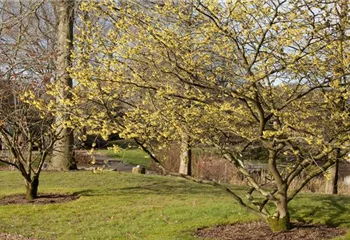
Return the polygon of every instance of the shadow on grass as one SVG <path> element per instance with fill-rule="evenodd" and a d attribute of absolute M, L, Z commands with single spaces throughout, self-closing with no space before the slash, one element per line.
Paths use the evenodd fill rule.
<path fill-rule="evenodd" d="M 96 195 L 96 191 L 95 191 L 91 189 L 86 189 L 84 190 L 78 191 L 73 193 L 74 196 L 94 196 Z"/>
<path fill-rule="evenodd" d="M 196 195 L 203 197 L 221 197 L 226 195 L 225 191 L 211 186 L 191 182 L 183 180 L 167 178 L 161 178 L 146 177 L 142 178 L 128 178 L 128 181 L 113 182 L 100 187 L 85 189 L 75 192 L 74 195 L 85 196 L 101 196 L 118 197 L 123 196 L 131 198 L 140 198 L 152 196 L 173 196 Z M 290 203 L 290 213 L 292 218 L 300 222 L 309 223 L 316 223 L 325 224 L 329 226 L 335 226 L 350 227 L 350 196 L 339 196 L 312 194 L 302 194 Z M 245 195 L 244 187 L 232 187 L 233 190 L 240 195 Z"/>
<path fill-rule="evenodd" d="M 291 216 L 298 221 L 303 222 L 309 222 L 320 223 L 325 224 L 329 226 L 350 226 L 350 197 L 346 196 L 319 195 L 318 195 L 310 197 L 303 196 L 296 199 L 296 202 L 293 203 L 290 209 Z"/>
<path fill-rule="evenodd" d="M 219 196 L 226 195 L 225 191 L 221 189 L 208 185 L 186 181 L 182 181 L 167 179 L 158 179 L 142 182 L 135 182 L 135 184 L 130 183 L 126 185 L 127 184 L 119 184 L 116 182 L 116 187 L 111 187 L 109 186 L 100 188 L 92 189 L 85 189 L 74 193 L 75 195 L 84 196 L 107 196 L 130 195 L 194 195 L 212 195 Z M 238 187 L 234 189 L 241 194 L 242 192 L 242 188 Z"/>

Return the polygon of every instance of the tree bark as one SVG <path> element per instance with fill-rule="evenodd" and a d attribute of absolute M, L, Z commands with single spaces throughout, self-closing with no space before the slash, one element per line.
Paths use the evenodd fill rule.
<path fill-rule="evenodd" d="M 277 199 L 274 203 L 276 206 L 276 210 L 275 214 L 267 219 L 270 229 L 274 232 L 286 231 L 291 228 L 290 223 L 290 219 L 288 209 L 288 196 L 287 192 L 288 188 L 286 180 L 283 180 L 278 170 L 277 165 L 277 150 L 270 149 L 269 152 L 268 168 L 277 186 L 278 191 L 277 194 Z"/>
<path fill-rule="evenodd" d="M 277 208 L 276 213 L 275 215 L 268 218 L 267 221 L 270 228 L 273 232 L 278 232 L 290 230 L 291 226 L 290 222 L 290 218 L 288 210 L 288 206 L 287 189 L 285 185 L 285 188 L 281 190 L 280 188 L 279 190 L 278 197 L 278 201 L 276 206 Z"/>
<path fill-rule="evenodd" d="M 348 20 L 348 0 L 342 0 L 335 3 L 335 8 L 339 7 L 340 8 L 337 12 L 339 19 L 339 38 L 340 42 L 339 51 L 340 62 L 338 65 L 340 66 L 337 71 L 342 75 L 341 80 L 342 83 L 345 84 L 347 83 L 345 71 L 346 67 L 344 64 L 344 58 L 346 53 L 344 51 L 346 32 L 346 24 Z M 330 194 L 338 194 L 339 163 L 340 161 L 340 149 L 336 149 L 331 157 L 334 158 L 334 162 L 335 162 L 334 166 L 330 169 L 331 177 L 330 181 L 327 182 L 326 187 L 326 192 Z M 343 97 L 338 103 L 337 110 L 341 112 L 346 111 L 344 101 L 345 101 Z"/>
<path fill-rule="evenodd" d="M 272 232 L 279 232 L 286 231 L 290 230 L 290 218 L 288 213 L 285 217 L 271 217 L 267 219 L 268 224 Z"/>
<path fill-rule="evenodd" d="M 58 48 L 59 54 L 57 60 L 57 75 L 59 83 L 61 87 L 60 98 L 65 100 L 71 98 L 66 88 L 68 87 L 68 89 L 72 87 L 72 80 L 67 70 L 67 68 L 71 66 L 71 52 L 73 48 L 73 34 L 74 12 L 74 0 L 62 0 L 58 2 L 59 19 L 58 30 Z M 58 127 L 57 131 L 59 132 L 61 139 L 54 145 L 53 156 L 51 161 L 53 169 L 64 170 L 69 170 L 76 169 L 76 165 L 73 152 L 74 138 L 72 130 L 63 126 L 64 121 L 66 121 L 68 116 L 64 115 L 56 117 L 56 123 Z"/>
<path fill-rule="evenodd" d="M 30 181 L 26 180 L 25 184 L 26 186 L 26 199 L 28 200 L 32 200 L 38 197 L 38 193 L 39 179 L 38 177 L 32 177 L 34 178 Z"/>
<path fill-rule="evenodd" d="M 184 133 L 183 133 L 181 138 L 180 151 L 180 162 L 179 173 L 182 174 L 190 176 L 192 175 L 192 156 L 191 147 L 189 142 L 189 138 L 188 134 Z"/>
<path fill-rule="evenodd" d="M 338 187 L 339 169 L 339 159 L 340 149 L 336 149 L 332 155 L 331 157 L 334 158 L 334 165 L 329 169 L 331 176 L 329 181 L 327 182 L 326 187 L 326 193 L 333 194 L 338 194 Z"/>

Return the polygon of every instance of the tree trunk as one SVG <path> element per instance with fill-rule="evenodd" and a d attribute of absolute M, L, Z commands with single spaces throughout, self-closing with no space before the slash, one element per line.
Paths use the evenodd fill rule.
<path fill-rule="evenodd" d="M 278 189 L 277 198 L 276 202 L 274 202 L 275 206 L 276 206 L 276 210 L 275 214 L 267 219 L 270 229 L 274 232 L 286 231 L 290 229 L 290 219 L 288 209 L 288 197 L 287 193 L 288 187 L 286 181 L 283 180 L 278 170 L 277 165 L 277 150 L 271 150 L 270 148 L 269 153 L 268 168 L 270 173 L 273 177 Z"/>
<path fill-rule="evenodd" d="M 73 152 L 73 148 L 74 140 L 73 134 L 70 129 L 66 129 L 59 127 L 58 131 L 61 131 L 61 140 L 57 141 L 53 149 L 53 155 L 51 161 L 51 165 L 54 169 L 61 170 L 73 170 L 77 169 Z"/>
<path fill-rule="evenodd" d="M 330 175 L 330 180 L 327 182 L 326 187 L 326 193 L 333 194 L 338 194 L 338 187 L 339 169 L 339 159 L 340 149 L 337 149 L 332 155 L 331 157 L 334 158 L 334 165 L 327 171 L 330 171 L 331 177 Z"/>
<path fill-rule="evenodd" d="M 39 178 L 37 177 L 32 177 L 34 178 L 30 181 L 25 180 L 27 181 L 25 182 L 26 188 L 26 199 L 28 200 L 32 200 L 36 198 L 37 198 L 38 194 Z"/>
<path fill-rule="evenodd" d="M 180 165 L 179 172 L 180 174 L 184 174 L 190 176 L 192 175 L 192 158 L 191 147 L 189 142 L 189 138 L 188 134 L 183 133 L 182 136 L 181 140 L 180 153 Z"/>
<path fill-rule="evenodd" d="M 290 222 L 290 218 L 288 210 L 288 205 L 287 196 L 286 192 L 285 194 L 283 193 L 284 194 L 280 194 L 279 201 L 277 204 L 277 210 L 275 216 L 272 216 L 267 219 L 268 224 L 270 228 L 273 232 L 278 232 L 290 230 L 291 226 Z"/>
<path fill-rule="evenodd" d="M 347 84 L 346 71 L 346 67 L 348 67 L 344 65 L 344 60 L 346 56 L 344 49 L 346 42 L 346 28 L 348 20 L 348 0 L 342 0 L 335 3 L 335 8 L 340 7 L 340 11 L 338 12 L 339 22 L 339 44 L 340 42 L 339 51 L 339 56 L 340 58 L 339 67 L 337 70 L 341 76 L 341 81 L 343 84 Z M 331 177 L 330 181 L 327 182 L 326 187 L 326 192 L 330 194 L 338 194 L 338 185 L 340 153 L 340 149 L 339 148 L 334 151 L 331 157 L 334 158 L 334 162 L 335 162 L 334 166 L 330 169 Z M 337 109 L 335 110 L 342 112 L 346 111 L 345 104 L 346 99 L 341 98 L 337 105 Z"/>
<path fill-rule="evenodd" d="M 70 97 L 69 93 L 65 88 L 72 88 L 72 79 L 66 69 L 71 66 L 71 52 L 73 48 L 73 34 L 74 12 L 74 0 L 62 0 L 58 2 L 59 15 L 58 34 L 58 50 L 59 54 L 57 60 L 57 75 L 59 83 L 61 87 L 60 98 L 63 99 L 69 99 Z M 59 170 L 67 170 L 76 169 L 76 165 L 72 149 L 73 149 L 74 141 L 73 130 L 63 127 L 63 123 L 67 120 L 67 116 L 63 115 L 62 117 L 56 116 L 56 122 L 61 140 L 57 141 L 54 147 L 52 160 L 52 167 Z"/>
<path fill-rule="evenodd" d="M 271 217 L 267 219 L 268 224 L 272 232 L 279 232 L 286 231 L 290 230 L 290 221 L 289 214 L 288 214 L 284 217 Z"/>

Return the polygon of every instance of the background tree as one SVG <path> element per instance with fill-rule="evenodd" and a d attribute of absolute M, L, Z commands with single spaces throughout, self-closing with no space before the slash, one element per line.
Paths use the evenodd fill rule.
<path fill-rule="evenodd" d="M 330 93 L 326 93 L 326 97 L 332 102 L 332 111 L 336 113 L 342 114 L 349 111 L 348 106 L 348 99 L 343 97 L 342 95 L 346 90 L 343 89 L 349 84 L 348 75 L 347 77 L 349 63 L 347 59 L 348 49 L 347 45 L 348 41 L 346 33 L 348 29 L 349 25 L 348 5 L 347 1 L 339 1 L 334 4 L 333 14 L 333 21 L 336 21 L 337 33 L 338 35 L 336 40 L 332 43 L 332 47 L 329 47 L 331 52 L 329 54 L 330 57 L 328 59 L 331 64 L 332 62 L 331 68 L 333 80 L 334 78 L 333 84 L 338 88 L 333 90 L 335 90 L 336 96 L 330 97 Z M 334 159 L 335 164 L 330 170 L 330 180 L 325 187 L 327 187 L 326 191 L 331 194 L 338 194 L 339 166 L 342 159 L 341 149 L 336 149 L 329 157 Z M 344 124 L 338 121 L 333 123 L 341 126 Z M 339 89 L 339 85 L 341 85 Z"/>
<path fill-rule="evenodd" d="M 68 98 L 65 88 L 71 86 L 72 82 L 67 73 L 65 73 L 66 69 L 69 65 L 69 54 L 71 50 L 73 29 L 73 9 L 74 5 L 72 1 L 59 1 L 55 2 L 42 0 L 43 1 L 3 1 L 0 7 L 1 11 L 2 23 L 0 30 L 2 31 L 1 46 L 1 54 L 4 60 L 2 64 L 2 77 L 9 78 L 14 74 L 20 79 L 25 75 L 30 75 L 41 80 L 46 83 L 57 81 L 62 85 L 61 90 L 61 94 L 56 100 Z M 61 118 L 58 115 L 57 120 L 58 132 L 69 137 L 64 138 L 55 145 L 55 149 L 62 149 L 56 150 L 52 160 L 52 167 L 59 169 L 72 169 L 76 168 L 73 156 L 73 133 L 71 129 L 65 129 L 60 122 Z M 62 8 L 66 8 L 67 14 L 61 18 L 61 22 L 59 25 L 59 12 L 64 15 Z M 60 44 L 58 44 L 58 35 L 63 31 L 60 40 Z M 61 28 L 58 32 L 58 24 Z M 58 46 L 62 49 L 58 51 Z M 65 4 L 68 6 L 60 6 Z"/>
<path fill-rule="evenodd" d="M 9 81 L 23 76 L 27 81 L 30 77 L 43 79 L 42 81 L 48 83 L 56 76 L 54 72 L 55 66 L 54 61 L 56 56 L 55 51 L 56 44 L 55 35 L 55 8 L 49 4 L 43 4 L 43 1 L 3 1 L 0 7 L 1 21 L 0 30 L 1 34 L 0 55 L 2 59 L 1 66 L 1 79 Z"/>
<path fill-rule="evenodd" d="M 246 200 L 228 189 L 227 190 L 242 206 L 266 219 L 274 232 L 290 229 L 290 220 L 288 204 L 312 178 L 325 172 L 335 161 L 330 155 L 339 150 L 340 158 L 349 152 L 349 83 L 339 81 L 339 76 L 348 77 L 348 63 L 341 75 L 334 74 L 337 63 L 330 65 L 330 60 L 337 57 L 332 52 L 339 38 L 338 20 L 330 17 L 335 3 L 307 1 L 237 1 L 233 2 L 191 1 L 178 4 L 168 1 L 146 10 L 139 7 L 140 1 L 131 1 L 123 4 L 94 2 L 81 4 L 84 11 L 94 11 L 101 18 L 110 19 L 113 24 L 106 33 L 98 24 L 94 25 L 88 21 L 76 43 L 75 64 L 71 71 L 78 84 L 72 92 L 74 103 L 80 104 L 83 100 L 81 92 L 101 106 L 111 106 L 98 113 L 93 111 L 86 125 L 106 135 L 118 131 L 122 136 L 141 140 L 140 144 L 147 152 L 150 140 L 170 136 L 175 137 L 178 129 L 186 129 L 191 140 L 214 146 L 237 168 L 250 185 Z M 248 151 L 253 146 L 257 146 L 267 153 L 266 161 L 268 166 L 269 184 L 260 184 L 248 170 Z M 122 116 L 110 110 L 122 105 L 127 105 Z M 344 108 L 335 111 L 333 103 L 343 99 Z M 156 103 L 161 107 L 155 110 L 149 108 Z M 298 178 L 302 179 L 295 187 L 291 188 Z M 271 203 L 275 208 L 267 208 L 267 203 Z M 263 198 L 256 198 L 255 192 Z M 158 159 L 148 151 L 153 159 Z"/>
<path fill-rule="evenodd" d="M 1 33 L 0 56 L 2 60 L 0 65 L 1 89 L 2 93 L 1 102 L 1 133 L 4 147 L 8 149 L 2 152 L 8 154 L 2 155 L 1 160 L 11 165 L 19 170 L 24 178 L 26 183 L 28 200 L 36 197 L 40 173 L 47 155 L 51 153 L 53 144 L 60 139 L 60 129 L 55 134 L 52 129 L 57 126 L 53 124 L 53 112 L 43 108 L 38 109 L 40 101 L 45 107 L 49 101 L 49 97 L 45 95 L 47 84 L 56 79 L 57 16 L 56 5 L 49 1 L 2 1 L 0 8 L 1 22 L 0 29 Z M 32 91 L 30 96 L 28 91 Z M 32 100 L 37 97 L 37 101 Z"/>
<path fill-rule="evenodd" d="M 153 92 L 148 89 L 130 94 L 126 88 L 121 86 L 117 90 L 116 86 L 111 87 L 103 81 L 94 82 L 97 91 L 91 91 L 90 83 L 86 84 L 78 81 L 72 93 L 75 105 L 74 110 L 72 109 L 72 105 L 66 104 L 72 114 L 69 122 L 73 123 L 72 126 L 80 126 L 81 129 L 88 130 L 87 134 L 100 134 L 106 138 L 112 133 L 116 134 L 122 132 L 119 128 L 123 128 L 121 123 L 124 113 L 140 104 L 147 113 L 157 115 L 157 112 L 162 112 L 162 102 L 156 102 L 154 97 L 152 103 L 145 99 L 150 99 Z M 137 139 L 134 139 L 138 144 L 148 148 L 152 153 L 159 152 L 159 148 L 163 148 L 175 142 L 181 142 L 185 133 L 185 126 L 175 129 L 169 124 L 165 117 L 162 122 L 151 122 L 146 119 L 150 127 L 149 137 L 142 137 L 140 134 Z M 88 45 L 85 40 L 89 41 L 90 34 L 95 34 L 95 26 L 101 27 L 100 36 L 101 38 L 113 28 L 113 18 L 117 19 L 118 15 L 112 17 L 102 18 L 98 17 L 100 13 L 108 15 L 108 9 L 102 4 L 97 7 L 80 15 L 80 19 L 84 19 L 85 24 L 78 29 L 78 41 L 82 44 L 75 47 L 82 49 L 88 54 L 95 43 Z M 189 141 L 182 141 L 183 154 L 179 154 L 179 158 L 183 159 L 181 166 L 181 173 L 191 175 L 191 168 L 187 166 L 191 165 Z M 89 63 L 85 67 L 98 68 L 98 62 L 103 54 L 98 55 L 91 55 L 89 60 L 81 62 Z M 136 5 L 131 6 L 134 8 L 140 8 L 146 11 L 150 11 L 156 4 L 148 2 L 145 6 L 142 1 L 142 6 Z M 163 132 L 156 129 L 169 129 L 163 134 L 153 134 L 151 129 L 160 133 Z M 128 6 L 123 2 L 119 2 L 117 7 Z M 114 44 L 106 40 L 103 44 L 110 46 Z M 177 119 L 180 127 L 182 121 L 178 114 Z M 55 86 L 53 91 L 57 91 L 57 86 Z M 86 121 L 80 121 L 83 117 Z M 71 70 L 73 75 L 75 70 Z M 160 160 L 160 155 L 156 157 Z M 82 3 L 83 6 L 88 3 Z M 131 72 L 129 74 L 131 78 Z"/>
<path fill-rule="evenodd" d="M 57 97 L 57 101 L 70 101 L 69 88 L 72 88 L 72 79 L 69 74 L 67 69 L 71 66 L 71 52 L 73 48 L 73 36 L 74 14 L 74 0 L 62 0 L 57 2 L 58 8 L 58 15 L 57 48 L 58 53 L 56 66 L 57 74 L 57 82 L 60 87 L 60 93 Z M 56 143 L 54 149 L 53 156 L 51 160 L 53 169 L 70 170 L 77 168 L 73 152 L 74 139 L 73 130 L 64 126 L 63 122 L 67 119 L 67 115 L 63 113 L 59 113 L 56 117 L 56 122 L 58 127 L 57 131 L 61 134 L 61 140 Z"/>

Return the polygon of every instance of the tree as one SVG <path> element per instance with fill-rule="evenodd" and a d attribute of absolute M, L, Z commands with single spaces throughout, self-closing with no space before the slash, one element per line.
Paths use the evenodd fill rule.
<path fill-rule="evenodd" d="M 56 37 L 56 14 L 55 5 L 48 1 L 2 1 L 0 7 L 1 20 L 0 56 L 2 60 L 0 67 L 0 87 L 1 95 L 0 126 L 0 133 L 4 149 L 2 152 L 1 161 L 12 166 L 20 171 L 25 181 L 27 193 L 27 200 L 37 197 L 39 177 L 48 155 L 52 152 L 53 144 L 60 139 L 59 132 L 54 132 L 53 116 L 54 112 L 47 109 L 50 98 L 46 95 L 47 85 L 55 79 Z"/>
<path fill-rule="evenodd" d="M 72 50 L 66 48 L 72 45 L 73 17 L 72 13 L 74 4 L 70 3 L 67 16 L 70 22 L 62 17 L 61 24 L 58 24 L 59 12 L 63 15 L 62 11 L 58 11 L 59 5 L 68 4 L 61 1 L 56 2 L 41 0 L 43 1 L 3 1 L 1 8 L 3 23 L 0 30 L 4 33 L 2 39 L 1 52 L 6 60 L 2 65 L 8 69 L 4 73 L 8 77 L 15 71 L 18 77 L 29 72 L 36 74 L 36 78 L 41 78 L 45 83 L 49 83 L 53 81 L 58 81 L 62 84 L 72 84 L 68 74 L 64 72 L 68 66 L 69 58 L 66 54 Z M 73 133 L 71 129 L 65 129 L 60 123 L 60 117 L 57 117 L 57 132 L 67 136 L 60 141 L 55 145 L 55 149 L 61 148 L 61 150 L 55 150 L 55 154 L 53 158 L 53 167 L 59 169 L 75 169 L 75 164 L 72 151 L 73 143 Z M 58 43 L 57 31 L 59 34 L 63 30 L 67 30 L 70 35 L 67 40 L 62 37 L 60 43 Z M 64 85 L 61 88 L 61 98 L 70 98 L 65 95 Z M 58 46 L 63 49 L 57 51 Z M 62 29 L 58 31 L 57 25 Z"/>
<path fill-rule="evenodd" d="M 114 25 L 107 32 L 87 21 L 76 44 L 75 64 L 71 71 L 78 84 L 72 91 L 72 103 L 82 104 L 84 96 L 103 107 L 90 112 L 90 117 L 84 124 L 94 130 L 106 134 L 118 131 L 122 136 L 136 139 L 145 150 L 149 150 L 150 142 L 179 135 L 178 129 L 185 129 L 192 140 L 216 146 L 223 156 L 234 165 L 246 179 L 250 188 L 245 199 L 226 189 L 240 205 L 266 219 L 273 231 L 281 231 L 290 229 L 289 203 L 312 178 L 325 172 L 335 161 L 329 156 L 338 150 L 340 158 L 349 152 L 349 83 L 340 79 L 348 79 L 348 67 L 342 68 L 343 72 L 337 71 L 339 55 L 333 51 L 339 47 L 338 20 L 331 17 L 334 4 L 326 1 L 322 3 L 309 0 L 299 1 L 237 1 L 217 2 L 196 0 L 179 3 L 166 1 L 149 10 L 142 8 L 139 1 L 129 1 L 122 6 L 115 2 L 105 3 L 98 2 L 82 3 L 82 9 L 97 14 L 101 18 L 109 19 Z M 268 153 L 267 162 L 270 181 L 268 185 L 261 184 L 249 173 L 246 163 L 250 160 L 246 157 L 251 146 L 258 146 Z M 122 116 L 111 110 L 126 105 Z M 350 54 L 344 55 L 342 62 L 347 67 Z M 340 102 L 344 105 L 341 109 L 335 107 L 334 103 Z M 184 31 L 183 26 L 189 26 L 192 31 Z M 267 208 L 267 203 L 272 203 L 275 209 Z M 302 179 L 298 185 L 292 188 L 297 179 Z M 159 163 L 155 155 L 148 151 L 153 159 Z M 262 198 L 256 198 L 254 193 L 259 194 Z M 157 108 L 149 108 L 155 104 Z"/>
<path fill-rule="evenodd" d="M 38 196 L 39 177 L 48 155 L 52 153 L 53 144 L 59 139 L 59 134 L 57 134 L 53 125 L 53 116 L 52 112 L 48 111 L 44 108 L 38 109 L 25 101 L 31 101 L 34 94 L 41 97 L 45 97 L 43 89 L 39 82 L 31 80 L 30 82 L 23 82 L 19 83 L 15 80 L 9 81 L 2 81 L 0 91 L 1 95 L 0 102 L 1 106 L 0 115 L 0 135 L 4 149 L 1 153 L 0 158 L 0 162 L 10 165 L 19 171 L 24 179 L 26 190 L 26 199 L 31 200 Z"/>
<path fill-rule="evenodd" d="M 63 105 L 67 105 L 69 109 L 62 110 L 62 112 L 67 111 L 71 112 L 70 120 L 68 121 L 72 127 L 78 126 L 89 134 L 100 134 L 106 138 L 111 133 L 118 133 L 119 117 L 123 115 L 125 109 L 134 108 L 135 104 L 139 104 L 142 99 L 153 94 L 146 89 L 133 96 L 127 96 L 127 100 L 123 100 L 120 96 L 124 95 L 124 88 L 117 89 L 111 88 L 102 82 L 96 82 L 96 91 L 90 91 L 90 84 L 77 83 L 72 93 L 74 105 L 74 110 L 72 105 L 62 102 Z M 179 154 L 182 161 L 180 173 L 191 175 L 191 163 L 189 141 L 182 141 L 186 133 L 185 128 L 178 128 L 176 133 L 170 129 L 168 133 L 155 136 L 150 140 L 152 138 L 146 138 L 140 137 L 136 139 L 137 143 L 152 149 L 153 155 L 156 150 L 176 141 L 181 143 L 182 149 L 184 149 L 183 153 Z M 90 37 L 89 35 L 94 33 L 94 26 L 98 26 L 102 28 L 100 33 L 101 37 L 113 27 L 110 19 L 98 18 L 98 15 L 93 15 L 94 11 L 86 11 L 81 18 L 85 24 L 77 29 L 77 40 L 83 44 L 75 47 L 81 48 L 88 53 L 93 45 L 88 45 L 85 41 Z M 161 111 L 162 102 L 152 102 L 152 104 L 148 103 L 145 107 L 150 112 L 156 112 Z M 156 124 L 157 129 L 161 124 L 163 129 L 168 128 L 170 125 L 163 124 L 167 122 L 165 118 L 163 122 L 152 123 L 152 125 Z M 91 67 L 95 67 L 95 61 L 100 56 L 91 56 L 90 63 Z M 154 7 L 154 3 L 147 2 L 140 7 L 147 6 L 150 10 Z M 108 9 L 104 8 L 95 9 L 108 15 Z M 56 95 L 61 95 L 57 90 L 57 86 L 54 86 L 52 91 L 56 91 Z M 123 6 L 127 6 L 127 4 L 121 1 L 116 5 Z M 74 76 L 74 69 L 70 72 Z M 85 118 L 85 122 L 80 120 Z M 88 3 L 82 3 L 83 6 Z M 132 6 L 136 8 L 141 6 Z M 179 123 L 182 123 L 180 118 Z M 102 126 L 103 131 L 100 130 Z"/>
<path fill-rule="evenodd" d="M 1 20 L 0 30 L 1 34 L 0 43 L 0 55 L 2 59 L 1 66 L 1 79 L 9 81 L 23 76 L 27 81 L 30 77 L 37 78 L 41 78 L 43 82 L 48 83 L 54 78 L 54 70 L 55 48 L 56 46 L 54 38 L 55 28 L 55 9 L 48 4 L 43 4 L 43 1 L 3 1 L 0 7 Z"/>
<path fill-rule="evenodd" d="M 57 59 L 57 77 L 58 85 L 60 85 L 60 94 L 57 98 L 57 101 L 70 101 L 69 90 L 72 86 L 72 80 L 67 70 L 71 66 L 71 62 L 70 58 L 73 45 L 73 35 L 74 13 L 74 0 L 62 0 L 58 2 L 58 8 L 59 20 L 57 36 L 58 38 L 58 43 L 57 47 L 59 53 Z M 54 149 L 52 160 L 52 167 L 56 169 L 67 170 L 77 169 L 74 157 L 73 151 L 74 139 L 73 130 L 64 126 L 63 123 L 68 116 L 60 113 L 56 118 L 58 128 L 57 130 L 61 135 L 61 140 L 56 143 Z"/>
<path fill-rule="evenodd" d="M 332 72 L 335 78 L 339 84 L 345 86 L 349 84 L 346 76 L 347 70 L 347 65 L 346 56 L 347 52 L 346 48 L 346 44 L 348 40 L 346 34 L 346 30 L 348 26 L 348 5 L 347 1 L 339 1 L 335 3 L 333 17 L 338 20 L 337 28 L 338 38 L 335 42 L 333 52 L 328 55 L 332 56 L 332 62 L 334 63 Z M 340 149 L 337 149 L 329 156 L 334 159 L 335 164 L 330 170 L 330 180 L 325 187 L 327 187 L 326 191 L 331 194 L 338 194 L 338 189 L 339 167 L 341 159 L 342 158 Z M 333 111 L 336 112 L 342 113 L 348 110 L 347 107 L 347 99 L 342 97 L 340 92 L 340 96 L 331 99 L 332 103 Z M 338 90 L 343 91 L 342 88 Z"/>

